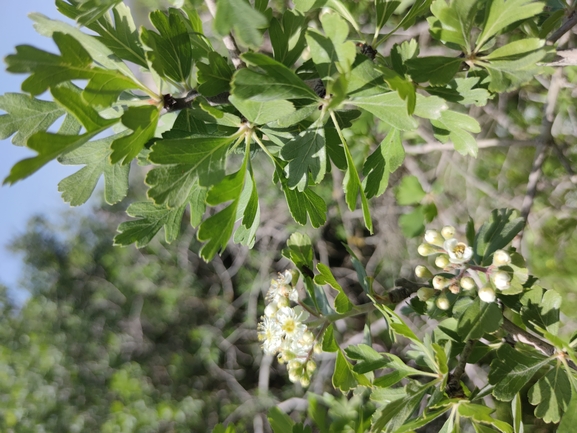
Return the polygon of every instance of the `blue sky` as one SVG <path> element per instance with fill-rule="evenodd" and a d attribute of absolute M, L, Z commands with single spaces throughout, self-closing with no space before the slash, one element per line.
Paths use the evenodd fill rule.
<path fill-rule="evenodd" d="M 22 267 L 21 258 L 6 250 L 5 246 L 15 237 L 25 231 L 27 221 L 32 215 L 40 213 L 49 215 L 52 221 L 57 223 L 59 214 L 71 208 L 63 202 L 57 189 L 57 184 L 61 179 L 78 170 L 79 167 L 63 166 L 54 161 L 41 169 L 32 176 L 11 186 L 0 186 L 0 283 L 8 286 L 17 300 L 22 301 L 26 297 L 25 293 L 17 289 L 17 282 L 21 275 Z M 55 46 L 51 39 L 42 36 L 35 32 L 31 21 L 27 15 L 31 12 L 39 12 L 51 18 L 62 19 L 56 10 L 53 0 L 27 0 L 6 2 L 0 15 L 0 54 L 2 58 L 14 52 L 15 45 L 28 44 L 57 54 Z M 12 145 L 10 139 L 0 141 L 0 175 L 1 181 L 7 176 L 11 168 L 17 161 L 36 154 L 28 149 Z M 0 95 L 9 92 L 20 92 L 20 86 L 27 74 L 10 74 L 5 71 L 5 63 L 0 69 Z M 40 99 L 48 99 L 50 95 L 41 95 Z M 86 208 L 78 208 L 79 212 L 86 211 Z"/>

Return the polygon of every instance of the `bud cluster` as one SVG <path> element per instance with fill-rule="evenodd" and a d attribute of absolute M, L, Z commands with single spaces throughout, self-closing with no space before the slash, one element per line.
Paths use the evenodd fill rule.
<path fill-rule="evenodd" d="M 474 277 L 476 272 L 467 266 L 473 255 L 473 249 L 464 242 L 459 242 L 455 237 L 455 228 L 451 226 L 444 226 L 440 233 L 435 230 L 426 230 L 424 242 L 418 248 L 418 253 L 424 256 L 437 254 L 433 263 L 444 272 L 435 276 L 427 267 L 420 265 L 416 267 L 415 272 L 417 277 L 431 280 L 432 287 L 423 287 L 417 292 L 417 296 L 424 301 L 436 296 L 435 303 L 439 309 L 446 310 L 450 309 L 450 303 L 447 297 L 447 293 L 459 294 L 463 291 L 471 291 L 477 288 L 477 293 L 480 299 L 485 302 L 494 302 L 496 298 L 495 289 L 504 290 L 510 287 L 510 277 L 508 273 L 497 268 L 508 265 L 511 261 L 509 254 L 503 250 L 499 250 L 494 253 L 493 265 L 487 271 L 490 281 L 479 288 Z M 453 276 L 446 274 L 453 271 L 459 271 Z"/>
<path fill-rule="evenodd" d="M 312 352 L 320 350 L 312 333 L 303 322 L 308 318 L 308 313 L 299 306 L 291 307 L 289 303 L 298 301 L 298 291 L 291 283 L 293 274 L 287 270 L 276 279 L 272 281 L 266 296 L 267 305 L 258 327 L 258 337 L 261 342 L 264 354 L 277 355 L 280 363 L 287 363 L 289 378 L 293 383 L 298 381 L 304 386 L 308 386 L 312 373 L 316 368 L 316 364 L 311 358 Z"/>

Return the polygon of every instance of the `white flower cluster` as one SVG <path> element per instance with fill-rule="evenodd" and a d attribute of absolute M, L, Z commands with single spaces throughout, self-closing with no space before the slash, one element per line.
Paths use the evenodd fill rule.
<path fill-rule="evenodd" d="M 298 306 L 290 308 L 290 302 L 298 302 L 298 291 L 291 285 L 292 273 L 287 270 L 276 279 L 271 281 L 271 285 L 266 296 L 267 305 L 258 327 L 258 338 L 262 343 L 262 347 L 265 354 L 274 355 L 278 354 L 279 363 L 287 363 L 289 378 L 293 383 L 298 381 L 304 386 L 308 386 L 312 372 L 316 369 L 316 364 L 311 358 L 313 351 L 318 351 L 319 347 L 315 343 L 314 336 L 303 322 L 308 318 L 308 313 Z"/>

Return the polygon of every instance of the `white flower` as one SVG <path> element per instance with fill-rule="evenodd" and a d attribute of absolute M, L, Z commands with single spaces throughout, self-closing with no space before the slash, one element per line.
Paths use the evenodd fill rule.
<path fill-rule="evenodd" d="M 266 296 L 267 301 L 272 304 L 277 304 L 279 308 L 283 306 L 287 306 L 288 304 L 287 300 L 298 302 L 298 291 L 290 285 L 292 278 L 292 273 L 287 270 L 282 274 L 279 273 L 277 280 L 271 280 L 271 284 Z"/>
<path fill-rule="evenodd" d="M 462 264 L 470 260 L 473 254 L 472 248 L 466 244 L 462 242 L 458 242 L 455 238 L 451 238 L 444 242 L 444 248 L 447 252 L 449 256 L 449 261 L 454 264 Z"/>
<path fill-rule="evenodd" d="M 489 286 L 484 286 L 478 290 L 478 295 L 481 300 L 487 303 L 489 303 L 494 302 L 496 298 L 495 291 Z"/>
<path fill-rule="evenodd" d="M 301 309 L 287 307 L 283 307 L 278 310 L 276 318 L 281 328 L 283 333 L 287 339 L 298 339 L 307 329 L 306 325 L 302 322 L 309 316 Z"/>
<path fill-rule="evenodd" d="M 501 290 L 505 290 L 509 288 L 510 286 L 510 280 L 511 280 L 510 276 L 507 272 L 503 271 L 497 271 L 492 275 L 492 279 L 494 284 L 497 289 Z"/>
<path fill-rule="evenodd" d="M 269 317 L 263 317 L 258 326 L 258 339 L 263 342 L 262 345 L 265 354 L 274 355 L 281 349 L 283 333 L 279 323 L 276 319 Z"/>

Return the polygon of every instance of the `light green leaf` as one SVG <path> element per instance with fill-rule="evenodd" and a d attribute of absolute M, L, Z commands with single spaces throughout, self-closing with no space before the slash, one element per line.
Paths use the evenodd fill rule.
<path fill-rule="evenodd" d="M 447 43 L 457 49 L 461 48 L 466 53 L 471 53 L 470 41 L 472 28 L 475 23 L 475 14 L 479 3 L 475 0 L 437 0 L 432 3 L 431 10 L 434 16 L 428 19 L 432 36 L 436 39 Z"/>
<path fill-rule="evenodd" d="M 249 99 L 266 102 L 265 101 L 289 99 L 310 99 L 317 100 L 318 96 L 291 70 L 282 64 L 271 58 L 263 54 L 255 53 L 243 53 L 242 58 L 247 64 L 255 67 L 257 69 L 246 68 L 242 68 L 235 73 L 232 84 L 232 94 L 242 99 Z"/>
<path fill-rule="evenodd" d="M 112 136 L 100 140 L 96 140 L 85 144 L 79 148 L 58 158 L 59 162 L 65 165 L 81 165 L 86 164 L 84 168 L 62 180 L 58 185 L 58 189 L 62 194 L 63 200 L 73 206 L 81 205 L 89 199 L 96 186 L 99 179 L 103 174 L 105 183 L 104 194 L 105 199 L 108 204 L 117 203 L 125 197 L 128 191 L 128 178 L 130 165 L 110 164 L 109 157 L 111 152 L 110 145 L 116 136 Z"/>
<path fill-rule="evenodd" d="M 359 97 L 349 100 L 350 103 L 368 111 L 392 127 L 401 130 L 414 130 L 418 125 L 417 121 L 407 114 L 406 104 L 396 92 L 390 92 L 388 93 L 364 97 Z"/>
<path fill-rule="evenodd" d="M 121 223 L 118 228 L 118 233 L 114 239 L 114 244 L 120 246 L 126 246 L 134 243 L 138 249 L 148 245 L 161 228 L 165 228 L 165 240 L 169 243 L 175 240 L 178 236 L 186 204 L 172 208 L 156 205 L 150 202 L 138 202 L 130 205 L 127 210 L 127 215 L 139 219 Z"/>
<path fill-rule="evenodd" d="M 62 0 L 57 0 L 56 4 L 59 10 L 60 11 L 71 18 L 75 19 L 81 25 L 87 26 L 100 18 L 110 9 L 123 0 L 82 0 L 84 1 L 69 0 L 69 3 L 66 3 Z M 65 13 L 66 10 L 75 12 L 73 16 Z"/>
<path fill-rule="evenodd" d="M 353 369 L 356 373 L 363 374 L 386 367 L 390 369 L 394 367 L 389 365 L 391 361 L 368 345 L 362 344 L 357 345 L 352 345 L 345 348 L 345 352 L 350 359 L 357 361 Z"/>
<path fill-rule="evenodd" d="M 315 124 L 314 125 L 303 131 L 281 149 L 281 155 L 284 160 L 289 162 L 284 170 L 287 175 L 289 188 L 297 188 L 300 192 L 304 191 L 308 184 L 308 177 L 310 172 L 313 182 L 318 183 L 323 179 L 326 171 L 326 152 L 324 128 Z"/>
<path fill-rule="evenodd" d="M 488 100 L 493 96 L 484 88 L 477 88 L 475 87 L 481 79 L 480 77 L 467 77 L 465 78 L 457 78 L 444 87 L 428 87 L 426 92 L 440 97 L 451 102 L 457 102 L 463 105 L 468 105 L 473 104 L 478 106 L 482 106 L 486 105 Z"/>
<path fill-rule="evenodd" d="M 492 333 L 500 329 L 503 320 L 502 313 L 497 304 L 493 302 L 487 303 L 480 300 L 480 298 L 476 298 L 474 302 L 471 304 L 460 318 L 457 326 L 458 332 L 463 341 L 480 339 L 486 333 Z"/>
<path fill-rule="evenodd" d="M 298 11 L 304 13 L 304 12 L 308 12 L 309 10 L 318 8 L 322 7 L 326 4 L 328 0 L 296 0 L 294 1 L 295 9 Z"/>
<path fill-rule="evenodd" d="M 262 33 L 258 30 L 264 28 L 268 25 L 268 21 L 264 15 L 250 6 L 251 5 L 243 0 L 219 0 L 217 3 L 217 9 L 214 22 L 214 26 L 217 32 L 221 35 L 228 35 L 233 29 L 236 39 L 243 45 L 255 49 L 261 46 L 262 42 Z"/>
<path fill-rule="evenodd" d="M 133 131 L 130 135 L 127 135 L 117 139 L 111 145 L 112 151 L 110 158 L 113 164 L 122 161 L 121 164 L 127 164 L 138 155 L 145 145 L 154 135 L 160 114 L 158 107 L 154 106 L 146 105 L 145 106 L 129 107 L 124 113 L 121 118 L 122 122 L 125 126 Z"/>
<path fill-rule="evenodd" d="M 489 374 L 489 384 L 494 385 L 493 394 L 498 400 L 505 401 L 511 401 L 514 397 L 531 379 L 540 368 L 551 361 L 543 356 L 530 356 L 515 350 L 507 345 L 503 345 L 497 352 L 497 357 L 493 360 Z"/>
<path fill-rule="evenodd" d="M 410 205 L 419 204 L 426 194 L 421 185 L 418 179 L 414 176 L 405 176 L 401 181 L 400 185 L 396 190 L 395 194 L 398 204 L 402 206 Z"/>
<path fill-rule="evenodd" d="M 295 111 L 294 106 L 291 102 L 285 100 L 261 102 L 257 101 L 240 99 L 236 96 L 230 95 L 229 100 L 241 113 L 247 120 L 257 125 L 263 125 L 288 116 Z"/>
<path fill-rule="evenodd" d="M 14 93 L 7 93 L 0 96 L 0 109 L 6 112 L 7 114 L 0 115 L 0 139 L 5 139 L 16 133 L 12 139 L 13 144 L 21 146 L 25 145 L 29 137 L 40 131 L 45 131 L 60 117 L 65 114 L 65 110 L 61 108 L 55 103 L 36 99 L 24 94 Z"/>
<path fill-rule="evenodd" d="M 338 283 L 332 274 L 330 268 L 320 262 L 317 266 L 317 269 L 320 273 L 320 275 L 315 275 L 314 282 L 319 285 L 323 285 L 328 284 L 339 293 L 335 299 L 335 309 L 337 313 L 342 314 L 346 313 L 352 309 L 353 305 L 346 294 L 342 288 Z"/>
<path fill-rule="evenodd" d="M 328 83 L 333 81 L 337 72 L 343 74 L 349 74 L 356 55 L 356 49 L 354 43 L 346 40 L 348 35 L 348 24 L 337 14 L 332 13 L 321 16 L 321 20 L 326 36 L 311 28 L 307 29 L 306 39 L 310 48 L 313 61 L 321 79 L 325 82 L 325 86 L 329 88 Z"/>
<path fill-rule="evenodd" d="M 501 209 L 492 211 L 490 219 L 482 225 L 477 233 L 473 247 L 475 262 L 484 265 L 489 265 L 492 260 L 492 255 L 495 251 L 506 247 L 523 228 L 525 224 L 524 218 L 518 216 L 518 212 L 510 209 Z"/>
<path fill-rule="evenodd" d="M 446 142 L 449 137 L 452 140 L 455 150 L 464 155 L 477 156 L 478 148 L 476 141 L 469 132 L 477 133 L 481 130 L 478 122 L 473 118 L 465 114 L 450 110 L 446 110 L 442 112 L 440 119 L 431 120 L 435 132 L 434 136 L 442 142 Z"/>
<path fill-rule="evenodd" d="M 235 137 L 202 136 L 193 137 L 178 139 L 159 140 L 152 147 L 149 157 L 151 162 L 163 165 L 148 172 L 145 182 L 151 187 L 148 192 L 148 196 L 154 200 L 156 204 L 165 204 L 169 207 L 179 206 L 187 199 L 190 190 L 198 178 L 201 186 L 211 186 L 220 181 L 224 175 L 224 167 L 226 151 Z"/>
<path fill-rule="evenodd" d="M 178 11 L 170 8 L 168 17 L 164 12 L 158 10 L 150 13 L 150 20 L 160 34 L 142 27 L 141 32 L 141 41 L 151 50 L 146 52 L 146 57 L 156 72 L 162 77 L 171 79 L 178 83 L 186 83 L 192 69 L 193 60 L 192 53 L 192 49 L 188 32 L 183 15 Z"/>
<path fill-rule="evenodd" d="M 573 433 L 574 429 L 577 424 L 577 393 L 573 392 L 572 397 L 569 403 L 569 410 L 567 410 L 560 423 L 558 427 L 557 433 Z"/>
<path fill-rule="evenodd" d="M 562 366 L 559 364 L 552 369 L 534 385 L 529 390 L 528 395 L 530 404 L 537 406 L 534 413 L 537 418 L 541 418 L 546 423 L 558 423 L 568 408 L 572 395 L 571 385 L 567 374 Z"/>
<path fill-rule="evenodd" d="M 401 2 L 396 0 L 375 0 L 376 16 L 375 35 L 378 35 L 380 30 L 387 22 L 397 8 Z"/>
<path fill-rule="evenodd" d="M 197 80 L 199 84 L 197 90 L 205 97 L 215 96 L 221 93 L 230 91 L 230 83 L 234 71 L 229 65 L 225 58 L 216 52 L 210 52 L 208 55 L 209 65 L 198 62 L 196 65 L 198 69 Z"/>
<path fill-rule="evenodd" d="M 294 421 L 286 414 L 282 412 L 275 406 L 270 409 L 268 413 L 268 419 L 270 423 L 274 433 L 292 433 L 293 431 Z"/>
<path fill-rule="evenodd" d="M 331 323 L 327 328 L 323 334 L 322 343 L 322 350 L 326 352 L 335 352 L 339 350 L 339 346 L 336 342 L 334 336 L 334 328 Z"/>
<path fill-rule="evenodd" d="M 534 2 L 531 0 L 489 0 L 486 12 L 485 19 L 482 27 L 483 29 L 476 42 L 476 51 L 480 52 L 484 50 L 484 45 L 494 36 L 506 27 L 516 22 L 533 17 L 541 13 L 544 7 L 544 3 L 540 2 Z"/>
<path fill-rule="evenodd" d="M 376 149 L 366 160 L 363 167 L 363 173 L 366 177 L 363 182 L 364 190 L 368 198 L 382 195 L 385 191 L 388 185 L 389 175 L 402 165 L 405 156 L 405 152 L 401 140 L 400 132 L 396 129 L 392 129 L 383 140 Z"/>
<path fill-rule="evenodd" d="M 341 392 L 345 393 L 355 388 L 359 385 L 369 386 L 371 384 L 366 377 L 354 372 L 352 366 L 345 357 L 340 349 L 337 352 L 337 356 L 332 381 L 334 388 L 341 390 Z"/>
<path fill-rule="evenodd" d="M 459 415 L 483 424 L 489 425 L 504 433 L 513 433 L 513 427 L 505 422 L 494 418 L 491 415 L 494 410 L 488 407 L 471 403 L 462 403 L 458 405 L 458 411 Z"/>
<path fill-rule="evenodd" d="M 95 79 L 95 83 L 89 82 L 86 93 L 87 99 L 91 98 L 103 105 L 107 105 L 115 101 L 122 90 L 128 89 L 141 88 L 141 86 L 131 79 L 114 70 L 108 70 L 92 66 L 92 59 L 88 53 L 74 37 L 56 31 L 52 36 L 62 55 L 58 56 L 27 45 L 16 46 L 17 53 L 6 57 L 7 71 L 17 73 L 32 73 L 22 84 L 22 90 L 33 95 L 39 95 L 48 89 L 61 83 L 76 79 Z M 97 89 L 104 93 L 97 97 L 93 92 Z"/>
<path fill-rule="evenodd" d="M 290 10 L 286 10 L 283 15 L 281 22 L 274 17 L 271 21 L 269 29 L 271 44 L 273 49 L 274 59 L 290 68 L 296 61 L 306 46 L 305 33 L 303 29 L 305 22 L 305 17 L 297 12 Z"/>

